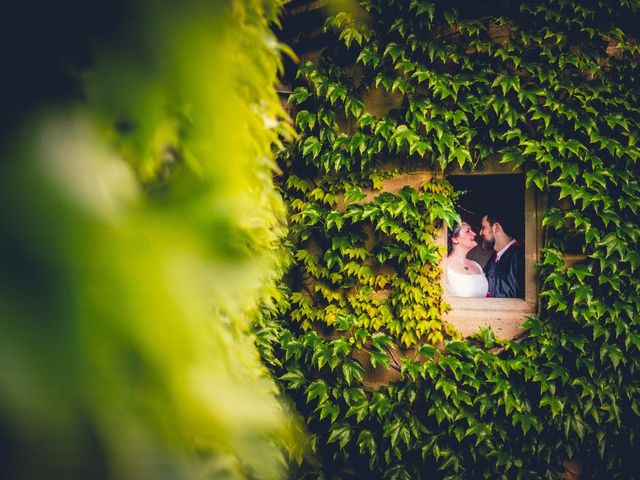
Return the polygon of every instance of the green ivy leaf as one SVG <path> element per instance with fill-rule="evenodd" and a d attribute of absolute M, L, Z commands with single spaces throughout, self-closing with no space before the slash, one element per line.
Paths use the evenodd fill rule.
<path fill-rule="evenodd" d="M 308 136 L 302 144 L 302 153 L 304 157 L 309 157 L 313 159 L 317 158 L 320 153 L 322 149 L 322 145 L 320 141 L 317 137 L 313 136 Z"/>
<path fill-rule="evenodd" d="M 361 382 L 364 374 L 364 369 L 359 362 L 352 358 L 344 358 L 342 365 L 342 372 L 344 376 L 346 382 L 349 386 L 354 382 Z"/>
<path fill-rule="evenodd" d="M 345 448 L 349 442 L 353 435 L 353 428 L 348 424 L 343 422 L 339 422 L 330 426 L 329 431 L 328 443 L 333 443 L 337 442 L 341 448 Z"/>
<path fill-rule="evenodd" d="M 543 172 L 535 170 L 528 170 L 526 176 L 526 185 L 528 189 L 532 185 L 530 184 L 535 184 L 540 190 L 544 190 L 547 181 L 547 177 Z"/>
<path fill-rule="evenodd" d="M 295 88 L 289 96 L 288 101 L 291 104 L 301 104 L 305 102 L 311 95 L 307 88 L 302 86 L 300 86 Z"/>
<path fill-rule="evenodd" d="M 385 478 L 387 478 L 390 480 L 411 480 L 414 478 L 408 471 L 406 465 L 398 464 L 386 470 Z"/>
<path fill-rule="evenodd" d="M 364 454 L 370 457 L 375 457 L 377 452 L 377 443 L 375 438 L 373 434 L 370 430 L 363 429 L 360 433 L 357 440 L 358 447 L 361 454 Z"/>
<path fill-rule="evenodd" d="M 336 423 L 335 422 L 340 412 L 340 409 L 338 405 L 328 400 L 320 404 L 316 410 L 319 410 L 319 419 L 321 420 L 325 418 L 325 417 L 329 417 L 332 423 Z"/>
<path fill-rule="evenodd" d="M 396 447 L 398 440 L 403 441 L 408 448 L 411 442 L 411 433 L 408 427 L 404 422 L 399 419 L 397 419 L 392 422 L 384 424 L 383 434 L 385 438 L 390 438 L 391 448 Z"/>
<path fill-rule="evenodd" d="M 327 384 L 321 379 L 316 379 L 308 386 L 305 392 L 307 395 L 307 403 L 316 398 L 318 399 L 318 403 L 321 404 L 326 401 L 329 397 L 328 388 Z"/>
<path fill-rule="evenodd" d="M 297 389 L 305 385 L 307 382 L 306 378 L 303 373 L 299 370 L 293 370 L 286 373 L 279 377 L 279 379 L 288 382 L 287 388 L 293 390 Z"/>

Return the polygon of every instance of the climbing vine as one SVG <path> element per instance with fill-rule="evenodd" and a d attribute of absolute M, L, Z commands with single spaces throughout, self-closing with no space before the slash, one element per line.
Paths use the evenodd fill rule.
<path fill-rule="evenodd" d="M 322 51 L 300 64 L 289 101 L 294 108 L 299 137 L 280 151 L 281 187 L 289 209 L 291 268 L 281 287 L 283 301 L 264 309 L 262 321 L 256 326 L 263 357 L 307 421 L 314 453 L 300 475 L 322 478 L 559 478 L 564 460 L 578 461 L 586 478 L 637 478 L 640 441 L 640 360 L 639 223 L 640 47 L 633 29 L 640 20 L 638 1 L 589 1 L 503 2 L 500 6 L 465 2 L 362 0 L 360 10 L 345 10 L 325 19 Z M 441 295 L 439 262 L 444 252 L 435 239 L 440 226 L 456 220 L 455 193 L 445 175 L 454 166 L 471 172 L 493 158 L 526 172 L 526 186 L 549 194 L 551 205 L 543 219 L 545 241 L 537 267 L 541 286 L 539 315 L 526 321 L 527 337 L 520 343 L 498 340 L 489 329 L 463 342 L 442 318 L 448 308 Z M 385 180 L 415 170 L 441 172 L 419 185 L 386 192 Z M 385 385 L 371 384 L 365 374 L 370 368 L 395 370 L 398 381 Z M 563 254 L 572 250 L 583 260 L 568 267 Z M 391 106 L 381 110 L 368 100 L 375 93 Z M 503 348 L 498 356 L 490 350 L 498 344 Z"/>

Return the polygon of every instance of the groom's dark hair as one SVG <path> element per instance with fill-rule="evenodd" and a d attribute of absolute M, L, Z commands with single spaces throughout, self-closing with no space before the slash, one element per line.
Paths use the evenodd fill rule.
<path fill-rule="evenodd" d="M 482 218 L 487 217 L 487 220 L 490 225 L 494 225 L 495 223 L 499 223 L 507 236 L 513 236 L 514 221 L 513 216 L 508 213 L 501 211 L 500 212 L 494 211 L 487 211 L 480 217 Z"/>

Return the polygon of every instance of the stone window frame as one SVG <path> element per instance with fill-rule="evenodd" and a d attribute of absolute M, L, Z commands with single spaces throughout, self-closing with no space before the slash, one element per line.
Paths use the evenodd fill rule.
<path fill-rule="evenodd" d="M 522 336 L 525 332 L 521 325 L 528 318 L 537 314 L 539 310 L 539 283 L 536 264 L 539 260 L 539 253 L 543 243 L 541 219 L 547 208 L 547 195 L 533 188 L 524 188 L 524 236 L 523 240 L 525 251 L 525 291 L 524 298 L 474 298 L 452 297 L 445 294 L 444 301 L 451 306 L 451 310 L 444 317 L 447 322 L 451 324 L 465 337 L 475 334 L 480 328 L 490 326 L 498 338 L 507 339 L 515 339 Z M 470 172 L 457 169 L 448 172 L 443 176 L 456 175 L 472 176 L 495 175 L 522 175 L 527 173 L 521 168 L 513 169 L 494 160 L 486 162 L 481 170 Z M 443 224 L 437 242 L 444 247 L 447 243 L 447 226 Z M 446 283 L 447 257 L 443 256 L 440 266 L 443 272 L 442 279 L 443 290 Z"/>

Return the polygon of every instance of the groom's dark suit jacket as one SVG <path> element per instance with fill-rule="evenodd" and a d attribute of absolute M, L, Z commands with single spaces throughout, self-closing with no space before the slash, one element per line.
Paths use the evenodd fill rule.
<path fill-rule="evenodd" d="M 489 289 L 487 296 L 501 298 L 524 298 L 524 251 L 522 245 L 515 241 L 502 255 L 499 261 L 495 262 L 496 256 L 496 251 L 492 256 L 484 267 L 484 271 L 488 281 Z"/>

